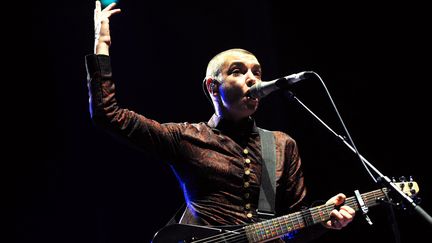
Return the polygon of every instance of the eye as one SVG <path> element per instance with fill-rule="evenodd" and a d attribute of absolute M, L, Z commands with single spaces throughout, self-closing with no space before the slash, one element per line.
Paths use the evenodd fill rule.
<path fill-rule="evenodd" d="M 231 75 L 232 73 L 235 77 L 236 76 L 241 74 L 241 70 L 239 69 L 233 69 L 232 71 L 231 69 Z"/>
<path fill-rule="evenodd" d="M 255 71 L 254 74 L 255 76 L 260 77 L 261 77 L 261 71 Z"/>

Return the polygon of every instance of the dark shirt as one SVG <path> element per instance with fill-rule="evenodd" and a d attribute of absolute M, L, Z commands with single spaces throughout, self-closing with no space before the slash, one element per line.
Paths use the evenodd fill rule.
<path fill-rule="evenodd" d="M 260 140 L 254 120 L 250 117 L 235 124 L 227 120 L 222 120 L 214 114 L 208 122 L 194 123 L 160 123 L 129 110 L 121 108 L 118 104 L 115 97 L 115 87 L 113 82 L 109 57 L 102 55 L 87 55 L 86 59 L 91 115 L 94 122 L 151 154 L 155 155 L 170 164 L 178 177 L 188 202 L 187 207 L 190 217 L 183 217 L 182 223 L 206 225 L 231 225 L 249 223 L 258 221 L 256 211 L 258 203 L 262 162 Z M 295 141 L 289 136 L 283 132 L 273 131 L 275 137 L 276 149 L 276 214 L 281 215 L 298 209 L 306 193 L 300 159 Z"/>

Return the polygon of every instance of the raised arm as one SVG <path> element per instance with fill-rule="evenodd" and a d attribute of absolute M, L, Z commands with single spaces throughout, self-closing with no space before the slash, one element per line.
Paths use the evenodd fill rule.
<path fill-rule="evenodd" d="M 185 125 L 175 123 L 161 124 L 144 116 L 127 109 L 122 108 L 118 103 L 116 97 L 116 90 L 112 75 L 109 53 L 109 49 L 111 44 L 111 39 L 109 27 L 109 18 L 115 14 L 119 13 L 121 9 L 113 9 L 116 3 L 112 3 L 102 10 L 100 2 L 96 0 L 96 6 L 94 12 L 95 40 L 94 53 L 86 56 L 87 81 L 89 92 L 89 96 L 90 114 L 93 122 L 99 127 L 139 148 L 144 150 L 160 158 L 172 160 L 177 157 L 179 142 L 181 138 L 181 132 Z"/>

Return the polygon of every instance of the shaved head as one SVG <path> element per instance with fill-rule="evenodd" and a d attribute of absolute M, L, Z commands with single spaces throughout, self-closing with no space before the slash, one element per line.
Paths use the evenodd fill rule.
<path fill-rule="evenodd" d="M 221 72 L 221 69 L 226 60 L 227 56 L 238 55 L 250 55 L 255 57 L 255 55 L 248 51 L 243 49 L 237 48 L 233 49 L 230 49 L 222 52 L 213 57 L 208 64 L 206 72 L 206 77 L 209 78 L 218 79 Z"/>

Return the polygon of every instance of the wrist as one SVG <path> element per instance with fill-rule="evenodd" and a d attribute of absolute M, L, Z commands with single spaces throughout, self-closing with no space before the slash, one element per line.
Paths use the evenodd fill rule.
<path fill-rule="evenodd" d="M 109 44 L 104 41 L 99 40 L 101 39 L 97 39 L 95 40 L 94 49 L 94 54 L 98 54 L 109 55 Z"/>

